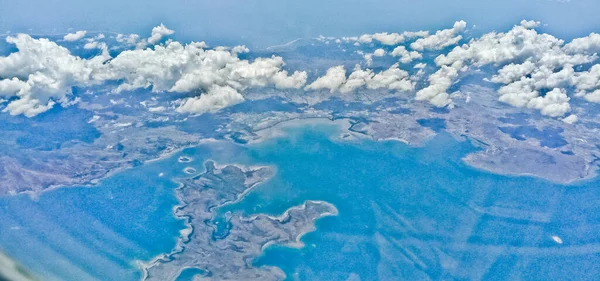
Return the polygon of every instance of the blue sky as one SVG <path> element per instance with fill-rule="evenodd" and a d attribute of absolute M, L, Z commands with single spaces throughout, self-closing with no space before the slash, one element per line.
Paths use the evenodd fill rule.
<path fill-rule="evenodd" d="M 464 19 L 470 24 L 476 24 L 482 33 L 495 29 L 504 30 L 525 18 L 539 20 L 549 25 L 544 29 L 564 39 L 584 35 L 600 28 L 600 18 L 596 15 L 600 8 L 600 0 L 571 0 L 565 3 L 557 0 L 410 0 L 376 0 L 372 1 L 356 0 L 316 0 L 290 1 L 278 0 L 210 1 L 206 0 L 192 1 L 137 0 L 131 1 L 115 0 L 93 1 L 67 0 L 22 0 L 18 1 L 0 0 L 0 34 L 8 31 L 46 34 L 76 29 L 138 33 L 144 34 L 160 22 L 177 31 L 176 38 L 186 40 L 206 40 L 227 43 L 244 43 L 257 46 L 286 42 L 299 37 L 314 37 L 322 34 L 334 36 L 351 35 L 370 32 L 427 29 L 437 29 L 451 25 L 455 20 Z"/>

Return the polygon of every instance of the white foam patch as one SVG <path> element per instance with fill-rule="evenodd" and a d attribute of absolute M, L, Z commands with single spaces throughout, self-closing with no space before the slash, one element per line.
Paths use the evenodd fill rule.
<path fill-rule="evenodd" d="M 556 236 L 552 236 L 552 240 L 558 244 L 563 244 L 563 241 L 560 237 Z"/>
<path fill-rule="evenodd" d="M 178 158 L 178 162 L 181 163 L 188 163 L 192 161 L 193 159 L 191 157 L 185 156 L 181 156 Z"/>

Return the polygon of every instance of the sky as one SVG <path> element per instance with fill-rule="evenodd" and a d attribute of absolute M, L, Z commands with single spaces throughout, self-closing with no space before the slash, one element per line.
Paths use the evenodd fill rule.
<path fill-rule="evenodd" d="M 202 0 L 194 1 L 134 0 L 130 1 L 116 0 L 90 1 L 70 0 L 0 0 L 0 34 L 22 32 L 33 34 L 50 34 L 78 30 L 145 34 L 155 25 L 162 23 L 177 32 L 174 37 L 180 40 L 205 40 L 211 42 L 236 44 L 241 43 L 256 47 L 262 47 L 286 42 L 298 38 L 311 38 L 319 35 L 332 36 L 348 36 L 366 33 L 428 29 L 433 30 L 447 27 L 458 20 L 466 20 L 469 24 L 478 26 L 473 32 L 488 32 L 492 30 L 506 30 L 523 19 L 540 20 L 546 25 L 543 30 L 565 39 L 586 35 L 595 30 L 600 30 L 600 18 L 596 15 L 600 8 L 600 1 L 594 0 L 412 0 L 308 0 L 296 1 L 272 0 L 216 1 Z"/>

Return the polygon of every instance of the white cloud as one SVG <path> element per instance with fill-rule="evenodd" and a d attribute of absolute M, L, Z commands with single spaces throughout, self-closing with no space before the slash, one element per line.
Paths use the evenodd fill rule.
<path fill-rule="evenodd" d="M 373 54 L 374 56 L 381 57 L 385 55 L 386 53 L 387 52 L 383 49 L 379 48 L 380 49 L 376 49 Z"/>
<path fill-rule="evenodd" d="M 418 31 L 416 32 L 390 33 L 385 32 L 383 33 L 368 34 L 364 34 L 358 37 L 342 37 L 341 41 L 348 42 L 353 42 L 357 43 L 357 45 L 361 43 L 365 44 L 369 44 L 375 41 L 379 42 L 381 44 L 391 46 L 397 45 L 411 39 L 429 36 L 429 32 L 425 31 Z"/>
<path fill-rule="evenodd" d="M 197 108 L 206 112 L 204 106 L 213 104 L 217 107 L 230 104 L 239 99 L 236 95 L 231 95 L 227 89 L 231 88 L 239 92 L 251 87 L 260 87 L 272 85 L 278 88 L 301 88 L 306 82 L 306 72 L 295 72 L 291 74 L 282 69 L 284 62 L 281 57 L 258 58 L 253 61 L 242 60 L 237 57 L 237 53 L 248 51 L 244 46 L 235 47 L 230 51 L 225 48 L 206 50 L 203 42 L 184 45 L 178 42 L 168 42 L 164 45 L 157 45 L 152 48 L 125 51 L 111 59 L 104 42 L 89 41 L 89 48 L 93 47 L 102 48 L 102 53 L 90 59 L 83 59 L 73 55 L 66 49 L 47 39 L 36 39 L 24 34 L 20 34 L 15 37 L 7 37 L 7 42 L 16 45 L 18 51 L 0 59 L 0 96 L 12 99 L 3 110 L 15 115 L 20 114 L 34 116 L 51 108 L 57 103 L 68 106 L 74 103 L 71 94 L 72 87 L 86 87 L 101 84 L 107 81 L 123 81 L 114 92 L 144 88 L 151 88 L 153 92 L 199 92 L 212 91 L 212 94 L 197 99 L 186 106 L 187 111 Z M 225 97 L 227 102 L 217 102 L 218 97 Z M 133 38 L 122 36 L 120 39 Z M 223 96 L 222 91 L 229 94 Z"/>
<path fill-rule="evenodd" d="M 373 62 L 373 54 L 369 53 L 368 54 L 364 54 L 363 58 L 364 58 L 366 66 L 371 66 Z"/>
<path fill-rule="evenodd" d="M 23 88 L 27 87 L 27 83 L 22 81 L 15 77 L 11 79 L 8 79 L 0 80 L 0 96 L 8 97 L 12 97 L 14 94 L 18 92 Z"/>
<path fill-rule="evenodd" d="M 451 104 L 452 102 L 447 92 L 450 87 L 458 76 L 458 72 L 455 68 L 446 66 L 442 66 L 438 71 L 431 75 L 430 74 L 429 80 L 430 84 L 427 88 L 422 89 L 416 93 L 416 100 L 423 101 L 428 101 L 435 106 L 439 107 L 443 107 Z"/>
<path fill-rule="evenodd" d="M 180 112 L 211 112 L 244 100 L 243 91 L 250 87 L 303 88 L 308 76 L 304 71 L 289 72 L 283 69 L 286 64 L 280 56 L 260 57 L 253 60 L 239 59 L 238 54 L 250 52 L 245 46 L 207 48 L 204 42 L 181 43 L 169 40 L 161 44 L 164 37 L 175 33 L 162 24 L 152 29 L 150 38 L 142 39 L 137 35 L 116 35 L 117 42 L 138 48 L 125 51 L 111 58 L 102 35 L 87 38 L 83 49 L 100 49 L 98 56 L 86 60 L 73 55 L 67 49 L 47 39 L 34 39 L 27 35 L 7 37 L 7 42 L 16 46 L 18 51 L 0 59 L 0 98 L 6 98 L 9 102 L 3 110 L 15 114 L 35 115 L 51 108 L 57 103 L 67 106 L 75 102 L 70 90 L 74 87 L 87 87 L 114 80 L 120 83 L 113 91 L 117 92 L 146 88 L 154 92 L 195 92 L 199 95 L 181 102 Z M 565 45 L 564 41 L 547 34 L 540 34 L 534 29 L 541 23 L 525 20 L 505 33 L 491 32 L 438 56 L 434 61 L 440 69 L 428 77 L 429 85 L 417 91 L 415 99 L 427 101 L 436 106 L 453 106 L 448 90 L 458 78 L 459 72 L 488 65 L 500 68 L 488 81 L 500 84 L 498 100 L 517 107 L 526 107 L 538 110 L 543 114 L 557 118 L 565 116 L 571 111 L 569 92 L 575 88 L 576 96 L 591 102 L 600 102 L 600 65 L 594 65 L 589 70 L 577 72 L 581 65 L 597 61 L 600 48 L 600 35 L 593 33 L 586 37 L 576 39 Z M 344 37 L 338 42 L 372 43 L 393 46 L 419 38 L 410 45 L 411 52 L 404 46 L 398 46 L 391 51 L 379 47 L 372 53 L 356 52 L 365 57 L 368 67 L 374 58 L 389 54 L 399 58 L 400 63 L 410 63 L 423 57 L 421 52 L 438 51 L 460 42 L 467 25 L 464 21 L 458 21 L 451 29 L 441 30 L 432 35 L 426 32 L 383 33 L 365 34 L 359 37 Z M 303 89 L 308 90 L 326 89 L 332 92 L 348 93 L 360 88 L 414 91 L 415 80 L 425 76 L 425 63 L 419 63 L 413 67 L 420 70 L 411 78 L 407 72 L 399 68 L 398 63 L 378 73 L 356 66 L 348 76 L 343 66 L 335 66 Z M 85 31 L 65 35 L 65 40 L 85 38 Z M 572 122 L 575 117 L 569 116 L 560 120 Z M 322 37 L 325 42 L 337 39 Z"/>
<path fill-rule="evenodd" d="M 128 45 L 132 46 L 137 44 L 140 38 L 140 36 L 136 34 L 132 34 L 126 35 L 122 34 L 118 34 L 116 37 L 116 41 L 120 43 L 124 43 Z"/>
<path fill-rule="evenodd" d="M 187 113 L 202 114 L 208 112 L 215 112 L 229 106 L 238 104 L 244 101 L 244 97 L 235 89 L 229 86 L 223 86 L 213 85 L 206 93 L 199 96 L 186 99 L 177 109 L 178 112 Z"/>
<path fill-rule="evenodd" d="M 391 90 L 404 91 L 410 91 L 414 89 L 414 85 L 412 81 L 410 81 L 408 72 L 398 68 L 398 64 L 394 64 L 388 69 L 374 75 L 371 79 L 366 81 L 367 88 L 372 89 L 386 88 Z"/>
<path fill-rule="evenodd" d="M 305 88 L 306 90 L 329 89 L 331 93 L 339 90 L 342 93 L 348 93 L 362 87 L 370 89 L 386 89 L 400 91 L 409 91 L 414 90 L 414 84 L 410 79 L 408 72 L 398 68 L 396 63 L 389 68 L 378 73 L 374 73 L 371 69 L 367 69 L 363 70 L 360 65 L 356 65 L 352 73 L 346 79 L 346 71 L 343 66 L 338 66 L 330 68 L 325 75 L 319 78 Z"/>
<path fill-rule="evenodd" d="M 86 43 L 83 48 L 88 50 L 92 49 L 96 49 L 107 50 L 107 44 L 103 42 L 93 41 L 89 41 L 91 42 Z"/>
<path fill-rule="evenodd" d="M 593 65 L 587 72 L 581 72 L 577 73 L 576 82 L 574 83 L 578 90 L 591 90 L 595 89 L 600 88 L 600 64 Z"/>
<path fill-rule="evenodd" d="M 160 25 L 153 28 L 151 34 L 151 36 L 146 40 L 149 44 L 153 45 L 161 41 L 164 36 L 168 36 L 174 34 L 174 31 L 169 29 L 161 23 Z"/>
<path fill-rule="evenodd" d="M 411 48 L 418 51 L 429 50 L 440 50 L 446 47 L 457 44 L 462 38 L 462 36 L 458 34 L 461 33 L 466 29 L 466 21 L 459 21 L 454 24 L 452 29 L 441 30 L 430 36 L 423 38 L 417 40 L 410 45 Z"/>
<path fill-rule="evenodd" d="M 538 34 L 535 30 L 529 28 L 535 23 L 523 22 L 505 33 L 491 32 L 464 45 L 455 48 L 447 54 L 438 56 L 435 61 L 438 66 L 451 66 L 458 68 L 467 65 L 478 67 L 489 65 L 504 66 L 491 78 L 492 82 L 505 84 L 497 91 L 500 95 L 499 100 L 518 107 L 526 106 L 540 110 L 545 115 L 556 117 L 561 116 L 570 110 L 569 99 L 564 89 L 574 86 L 581 90 L 593 88 L 596 83 L 592 73 L 576 73 L 573 66 L 589 63 L 597 59 L 596 55 L 592 54 L 590 50 L 594 49 L 595 36 L 591 35 L 582 40 L 576 39 L 570 44 L 564 45 L 564 41 L 547 34 Z M 541 90 L 552 90 L 550 95 L 543 97 L 538 96 Z"/>
<path fill-rule="evenodd" d="M 519 80 L 513 82 L 501 87 L 498 91 L 499 95 L 500 93 L 499 101 L 504 102 L 513 106 L 518 107 L 526 107 L 530 100 L 539 96 L 539 92 L 535 89 L 534 84 L 534 80 L 530 78 L 523 77 Z"/>
<path fill-rule="evenodd" d="M 329 68 L 324 76 L 318 78 L 313 82 L 305 87 L 305 90 L 310 90 L 329 89 L 331 93 L 337 91 L 346 81 L 346 71 L 343 65 L 339 65 L 341 66 L 337 66 Z"/>
<path fill-rule="evenodd" d="M 514 63 L 506 65 L 497 72 L 499 73 L 492 77 L 491 81 L 497 83 L 501 83 L 508 84 L 520 80 L 523 76 L 531 74 L 537 67 L 534 62 L 528 61 L 523 62 L 525 63 L 519 64 L 514 64 Z"/>
<path fill-rule="evenodd" d="M 584 94 L 585 101 L 586 100 L 590 102 L 599 103 L 600 103 L 600 90 L 599 90 L 592 91 L 594 92 Z"/>
<path fill-rule="evenodd" d="M 600 52 L 600 34 L 592 33 L 586 37 L 578 38 L 573 40 L 564 47 L 565 51 L 571 54 L 582 54 L 580 53 L 588 54 L 592 54 Z"/>
<path fill-rule="evenodd" d="M 6 78 L 1 83 L 6 86 L 3 90 L 5 96 L 19 98 L 10 102 L 4 110 L 14 115 L 21 114 L 28 116 L 33 116 L 52 108 L 56 102 L 68 104 L 72 86 L 88 86 L 100 83 L 93 76 L 93 69 L 101 67 L 108 57 L 106 53 L 89 60 L 82 59 L 73 55 L 66 49 L 47 39 L 36 39 L 24 34 L 20 34 L 15 37 L 7 37 L 7 42 L 15 45 L 19 51 L 10 54 L 6 57 L 0 57 L 0 77 Z"/>
<path fill-rule="evenodd" d="M 376 49 L 373 53 L 368 53 L 363 55 L 363 57 L 367 66 L 371 66 L 371 65 L 373 61 L 373 57 L 381 57 L 385 55 L 386 53 L 387 52 L 383 49 L 379 48 L 380 49 Z M 357 51 L 358 54 L 364 53 L 361 51 Z"/>
<path fill-rule="evenodd" d="M 529 20 L 522 20 L 520 23 L 523 27 L 528 29 L 532 29 L 536 28 L 540 26 L 541 22 L 537 21 Z"/>
<path fill-rule="evenodd" d="M 369 82 L 373 78 L 374 74 L 370 69 L 363 70 L 359 65 L 355 65 L 353 72 L 349 75 L 347 80 L 341 85 L 340 90 L 341 93 L 348 93 L 366 85 L 368 80 Z"/>
<path fill-rule="evenodd" d="M 231 51 L 233 54 L 248 53 L 250 51 L 246 46 L 242 45 L 240 46 L 236 46 L 231 49 Z"/>
<path fill-rule="evenodd" d="M 562 119 L 562 121 L 568 124 L 573 124 L 577 122 L 578 120 L 578 116 L 573 114 L 570 115 Z"/>
<path fill-rule="evenodd" d="M 397 46 L 391 53 L 392 56 L 396 57 L 400 57 L 400 62 L 406 64 L 411 62 L 414 60 L 423 58 L 422 57 L 422 56 L 419 52 L 413 51 L 408 51 L 405 46 Z"/>
<path fill-rule="evenodd" d="M 541 96 L 531 99 L 527 105 L 528 108 L 532 108 L 540 110 L 543 115 L 547 115 L 551 117 L 558 117 L 563 116 L 571 110 L 569 103 L 570 98 L 566 95 L 566 91 L 563 89 L 555 88 L 542 97 Z"/>
<path fill-rule="evenodd" d="M 87 31 L 83 30 L 82 31 L 78 31 L 74 33 L 69 33 L 64 36 L 63 39 L 70 42 L 77 41 L 81 39 L 86 35 Z"/>

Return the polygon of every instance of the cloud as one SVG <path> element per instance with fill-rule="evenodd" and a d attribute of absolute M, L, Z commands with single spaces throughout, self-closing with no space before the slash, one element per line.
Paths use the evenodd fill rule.
<path fill-rule="evenodd" d="M 501 87 L 498 91 L 499 95 L 500 93 L 499 101 L 509 104 L 516 107 L 526 107 L 530 100 L 539 96 L 539 92 L 534 88 L 534 83 L 533 79 L 524 77 L 519 80 L 513 82 Z"/>
<path fill-rule="evenodd" d="M 414 85 L 412 81 L 410 81 L 408 72 L 398 68 L 398 64 L 394 64 L 388 69 L 378 73 L 369 80 L 366 81 L 367 88 L 371 89 L 375 89 L 386 88 L 391 90 L 404 91 L 410 91 L 414 89 Z"/>
<path fill-rule="evenodd" d="M 139 41 L 140 37 L 138 34 L 132 34 L 126 35 L 122 34 L 118 34 L 116 37 L 116 41 L 120 43 L 123 43 L 131 46 L 136 45 L 137 42 Z"/>
<path fill-rule="evenodd" d="M 446 47 L 457 44 L 462 38 L 462 36 L 458 34 L 465 30 L 467 25 L 465 21 L 459 21 L 454 24 L 452 29 L 441 30 L 430 36 L 423 38 L 417 40 L 409 46 L 414 50 L 420 51 L 427 50 L 440 50 Z"/>
<path fill-rule="evenodd" d="M 98 76 L 103 80 L 124 81 L 113 91 L 117 92 L 150 87 L 153 92 L 176 92 L 213 91 L 227 89 L 242 91 L 250 87 L 263 87 L 271 85 L 280 88 L 301 88 L 306 82 L 307 77 L 306 72 L 295 72 L 291 74 L 282 69 L 285 63 L 281 57 L 274 56 L 265 58 L 260 57 L 252 61 L 238 59 L 237 53 L 241 51 L 246 51 L 246 47 L 237 47 L 230 50 L 226 48 L 204 49 L 207 45 L 203 42 L 195 42 L 185 45 L 178 42 L 168 42 L 165 46 L 157 45 L 153 48 L 124 51 L 110 61 Z M 193 106 L 189 104 L 211 104 L 219 95 L 214 94 L 209 97 L 190 101 L 186 107 L 188 112 L 195 107 L 205 111 L 202 106 Z M 234 95 L 227 95 L 230 99 Z"/>
<path fill-rule="evenodd" d="M 384 49 L 378 48 L 380 49 L 376 49 L 373 53 L 368 53 L 363 55 L 363 57 L 365 60 L 367 66 L 369 66 L 371 65 L 373 61 L 373 57 L 380 57 L 385 56 L 386 52 Z M 361 52 L 363 51 L 356 52 L 360 54 L 363 53 Z"/>
<path fill-rule="evenodd" d="M 520 23 L 520 25 L 524 27 L 524 28 L 531 29 L 535 28 L 540 26 L 541 22 L 537 21 L 529 20 L 530 21 L 524 20 L 523 19 Z"/>
<path fill-rule="evenodd" d="M 381 57 L 385 55 L 386 53 L 387 52 L 383 49 L 379 48 L 380 49 L 376 49 L 373 54 L 374 56 Z"/>
<path fill-rule="evenodd" d="M 423 101 L 429 101 L 433 105 L 437 107 L 443 107 L 451 104 L 452 102 L 447 91 L 453 83 L 458 76 L 458 70 L 452 67 L 442 66 L 438 71 L 430 75 L 429 79 L 430 84 L 416 93 L 416 100 Z"/>
<path fill-rule="evenodd" d="M 419 64 L 415 64 L 414 67 L 416 69 L 423 69 L 428 65 L 425 63 L 417 63 Z"/>
<path fill-rule="evenodd" d="M 600 35 L 593 33 L 588 36 L 575 39 L 566 45 L 563 40 L 535 31 L 540 22 L 523 20 L 507 32 L 490 32 L 443 53 L 445 48 L 459 43 L 467 26 L 465 21 L 457 21 L 452 28 L 438 31 L 431 35 L 427 32 L 379 33 L 337 39 L 322 37 L 328 41 L 364 43 L 397 46 L 377 48 L 371 53 L 355 52 L 364 56 L 368 67 L 374 57 L 389 55 L 398 58 L 398 63 L 378 72 L 357 65 L 349 74 L 342 65 L 329 68 L 325 74 L 306 85 L 308 74 L 304 71 L 287 72 L 283 58 L 276 56 L 257 57 L 251 60 L 240 59 L 239 54 L 250 52 L 245 46 L 208 48 L 204 42 L 181 43 L 163 38 L 175 32 L 162 24 L 153 28 L 150 37 L 144 39 L 134 34 L 116 36 L 116 41 L 127 46 L 126 50 L 112 57 L 101 35 L 84 39 L 83 49 L 99 49 L 99 55 L 86 59 L 71 54 L 69 50 L 47 39 L 36 39 L 24 34 L 6 37 L 7 42 L 16 46 L 17 51 L 0 58 L 0 98 L 8 102 L 3 110 L 12 114 L 36 115 L 58 104 L 68 106 L 77 101 L 71 92 L 73 87 L 89 87 L 111 81 L 117 85 L 112 91 L 116 93 L 139 89 L 160 92 L 195 93 L 195 97 L 180 102 L 179 112 L 199 113 L 210 112 L 244 101 L 244 90 L 255 87 L 291 88 L 346 93 L 362 88 L 401 91 L 413 91 L 419 79 L 427 79 L 428 85 L 416 91 L 415 100 L 428 102 L 436 106 L 454 106 L 448 91 L 459 78 L 459 73 L 488 66 L 498 70 L 487 81 L 499 84 L 498 100 L 513 106 L 538 110 L 545 115 L 571 122 L 577 117 L 567 116 L 571 109 L 571 97 L 600 103 L 600 64 L 585 68 L 579 67 L 597 61 L 600 48 Z M 400 63 L 407 64 L 436 54 L 435 63 L 439 69 L 427 78 L 424 63 L 414 65 L 418 72 L 411 77 L 408 72 L 399 68 Z M 83 38 L 85 31 L 65 35 Z"/>
<path fill-rule="evenodd" d="M 375 75 L 372 70 L 368 69 L 364 70 L 357 64 L 354 69 L 352 73 L 348 77 L 348 78 L 339 89 L 341 93 L 348 93 L 353 91 L 366 85 L 368 80 L 369 82 L 373 77 Z"/>
<path fill-rule="evenodd" d="M 423 58 L 422 57 L 422 56 L 419 52 L 413 51 L 408 51 L 405 46 L 397 46 L 391 53 L 392 56 L 396 57 L 400 57 L 400 62 L 406 64 L 411 62 L 414 60 Z"/>
<path fill-rule="evenodd" d="M 245 99 L 237 90 L 229 86 L 223 86 L 213 85 L 206 93 L 198 97 L 194 97 L 186 99 L 183 102 L 177 109 L 178 112 L 183 113 L 189 113 L 200 114 L 208 112 L 215 112 L 224 108 L 243 102 Z"/>
<path fill-rule="evenodd" d="M 578 116 L 573 114 L 570 115 L 562 119 L 563 122 L 569 124 L 573 124 L 577 122 L 578 120 Z"/>
<path fill-rule="evenodd" d="M 534 108 L 540 110 L 542 114 L 554 117 L 562 116 L 570 110 L 569 99 L 565 89 L 574 86 L 581 90 L 595 84 L 594 74 L 590 73 L 579 73 L 574 71 L 574 66 L 585 64 L 595 61 L 598 57 L 592 52 L 595 47 L 596 36 L 592 35 L 574 40 L 565 46 L 564 41 L 547 34 L 538 34 L 535 30 L 530 28 L 538 23 L 525 21 L 505 33 L 490 32 L 466 44 L 455 48 L 447 54 L 440 55 L 434 60 L 438 66 L 448 66 L 458 68 L 465 66 L 481 67 L 487 65 L 501 66 L 501 70 L 489 81 L 505 84 L 497 91 L 500 95 L 499 100 L 514 106 Z M 544 90 L 549 90 L 550 94 L 543 97 L 539 94 Z"/>
<path fill-rule="evenodd" d="M 83 30 L 82 31 L 78 31 L 74 33 L 69 33 L 64 36 L 63 39 L 70 42 L 77 41 L 81 39 L 86 35 L 87 31 Z"/>
<path fill-rule="evenodd" d="M 572 109 L 568 103 L 570 99 L 567 95 L 564 89 L 555 88 L 544 96 L 539 96 L 532 99 L 528 102 L 527 107 L 536 109 L 540 110 L 542 114 L 552 117 L 558 117 L 563 116 Z"/>
<path fill-rule="evenodd" d="M 305 90 L 310 90 L 329 89 L 331 93 L 338 91 L 342 93 L 348 93 L 362 87 L 370 89 L 379 89 L 383 88 L 391 90 L 402 91 L 409 91 L 414 90 L 414 84 L 411 80 L 408 72 L 398 68 L 398 64 L 394 64 L 389 68 L 378 73 L 374 73 L 371 69 L 367 69 L 363 70 L 360 65 L 356 65 L 352 73 L 346 79 L 346 71 L 342 65 L 330 68 L 324 76 L 318 78 L 311 84 L 305 87 Z"/>
<path fill-rule="evenodd" d="M 587 101 L 596 103 L 600 103 L 600 90 L 595 90 L 595 91 L 588 93 L 584 93 L 583 96 Z"/>
<path fill-rule="evenodd" d="M 534 30 L 519 25 L 505 33 L 499 33 L 493 32 L 485 34 L 479 38 L 471 40 L 469 43 L 455 48 L 447 54 L 438 56 L 435 60 L 437 65 L 451 65 L 456 63 L 463 64 L 472 64 L 478 67 L 491 64 L 498 65 L 514 62 L 521 63 L 527 60 L 548 67 L 558 67 L 567 64 L 575 65 L 592 62 L 597 57 L 584 54 L 580 52 L 571 53 L 567 52 L 568 46 L 563 49 L 564 41 L 547 34 L 539 34 Z"/>
<path fill-rule="evenodd" d="M 16 98 L 9 103 L 4 110 L 13 115 L 22 114 L 29 116 L 34 116 L 51 108 L 57 103 L 68 105 L 72 87 L 77 86 L 89 86 L 101 83 L 93 77 L 94 69 L 101 67 L 108 58 L 106 53 L 89 60 L 82 59 L 71 54 L 69 50 L 47 39 L 36 39 L 24 34 L 20 34 L 15 37 L 7 37 L 6 41 L 16 46 L 19 51 L 10 54 L 6 57 L 0 57 L 0 77 L 6 78 L 1 80 L 3 95 Z"/>
<path fill-rule="evenodd" d="M 383 45 L 393 46 L 415 38 L 425 37 L 429 35 L 429 31 L 419 31 L 415 32 L 391 33 L 383 32 L 385 33 L 364 34 L 360 36 L 356 37 L 342 37 L 341 41 L 348 42 L 354 42 L 358 44 L 369 44 L 375 41 Z"/>
<path fill-rule="evenodd" d="M 166 36 L 174 34 L 174 31 L 169 29 L 161 23 L 160 25 L 153 28 L 151 34 L 151 36 L 146 40 L 149 44 L 153 45 L 161 41 L 164 36 Z"/>
<path fill-rule="evenodd" d="M 591 33 L 591 34 L 585 37 L 573 39 L 571 43 L 566 44 L 564 48 L 567 53 L 574 54 L 594 54 L 600 51 L 600 34 L 595 33 Z"/>
<path fill-rule="evenodd" d="M 329 89 L 331 93 L 337 91 L 346 81 L 346 71 L 343 65 L 332 67 L 327 70 L 325 75 L 318 78 L 313 82 L 305 87 L 305 90 L 310 90 Z"/>
<path fill-rule="evenodd" d="M 232 95 L 230 89 L 240 92 L 250 87 L 261 87 L 271 85 L 278 88 L 301 88 L 306 82 L 306 72 L 295 72 L 291 74 L 281 68 L 286 64 L 281 57 L 259 57 L 252 61 L 238 59 L 238 53 L 247 51 L 246 47 L 240 46 L 230 49 L 225 48 L 205 49 L 207 44 L 194 42 L 184 45 L 178 42 L 168 42 L 164 45 L 157 45 L 153 48 L 129 50 L 122 52 L 112 59 L 108 53 L 105 43 L 88 42 L 88 47 L 103 48 L 102 54 L 89 59 L 85 59 L 72 55 L 69 50 L 47 39 L 35 39 L 23 33 L 13 37 L 7 37 L 7 42 L 16 46 L 18 51 L 0 59 L 0 95 L 11 100 L 3 110 L 13 115 L 22 114 L 31 117 L 48 110 L 58 103 L 64 106 L 70 106 L 74 100 L 71 93 L 73 87 L 89 87 L 111 81 L 120 82 L 113 92 L 148 88 L 155 92 L 196 92 L 201 96 L 185 104 L 187 113 L 195 108 L 204 112 L 209 112 L 204 106 L 213 104 L 217 108 L 240 100 L 238 95 Z M 219 97 L 223 97 L 228 102 L 217 102 Z M 165 34 L 162 27 L 154 32 Z M 206 92 L 207 98 L 200 97 Z"/>

